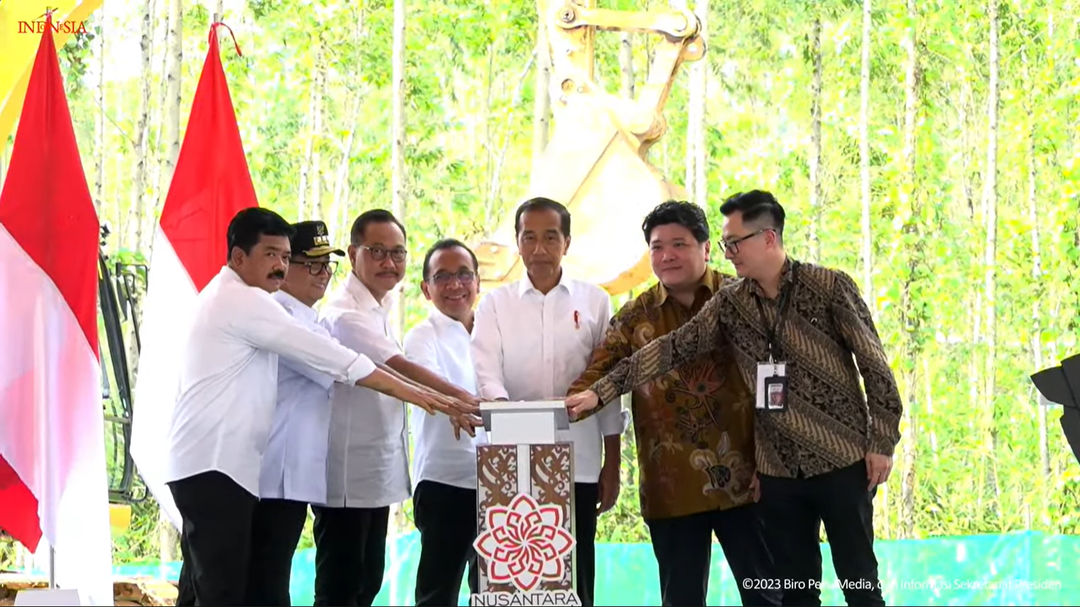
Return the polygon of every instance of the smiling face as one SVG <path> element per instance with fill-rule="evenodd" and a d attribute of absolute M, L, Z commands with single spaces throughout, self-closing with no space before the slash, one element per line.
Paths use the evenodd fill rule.
<path fill-rule="evenodd" d="M 420 284 L 426 298 L 431 301 L 440 312 L 462 323 L 469 324 L 479 287 L 479 281 L 472 258 L 463 247 L 448 247 L 434 252 L 428 262 L 428 279 Z"/>
<path fill-rule="evenodd" d="M 301 254 L 294 254 L 281 289 L 310 307 L 315 305 L 324 295 L 332 275 L 329 264 L 330 255 L 311 257 Z M 312 274 L 312 270 L 318 273 Z"/>
<path fill-rule="evenodd" d="M 709 240 L 699 243 L 689 228 L 677 223 L 656 225 L 651 231 L 649 241 L 652 271 L 668 290 L 682 291 L 694 288 L 700 281 L 705 271 L 710 249 Z"/>
<path fill-rule="evenodd" d="M 246 284 L 260 288 L 271 293 L 276 292 L 284 283 L 291 253 L 290 242 L 288 236 L 273 236 L 262 234 L 249 253 L 245 253 L 240 246 L 234 246 L 230 253 L 230 265 Z"/>
<path fill-rule="evenodd" d="M 354 273 L 379 301 L 402 280 L 405 271 L 406 260 L 402 254 L 405 250 L 405 234 L 394 222 L 372 222 L 365 226 L 360 245 L 349 245 L 348 252 Z"/>

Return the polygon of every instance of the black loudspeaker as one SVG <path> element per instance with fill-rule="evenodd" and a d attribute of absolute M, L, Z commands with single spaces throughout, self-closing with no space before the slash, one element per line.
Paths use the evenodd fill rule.
<path fill-rule="evenodd" d="M 1064 406 L 1064 412 L 1060 422 L 1064 433 L 1078 462 L 1080 462 L 1080 355 L 1075 355 L 1063 360 L 1060 365 L 1037 372 L 1031 376 L 1034 385 L 1046 400 Z"/>

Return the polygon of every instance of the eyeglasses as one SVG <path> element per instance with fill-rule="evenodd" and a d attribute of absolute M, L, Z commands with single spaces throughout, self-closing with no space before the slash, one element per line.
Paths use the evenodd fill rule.
<path fill-rule="evenodd" d="M 739 250 L 739 244 L 742 242 L 768 231 L 772 231 L 774 228 L 762 228 L 748 235 L 726 241 L 722 240 L 718 241 L 718 245 L 724 253 L 729 251 L 733 254 L 737 254 Z"/>
<path fill-rule="evenodd" d="M 306 267 L 310 275 L 317 276 L 325 271 L 331 275 L 335 274 L 338 263 L 337 261 L 308 261 L 290 260 L 291 265 L 300 265 Z"/>
<path fill-rule="evenodd" d="M 399 263 L 404 262 L 407 256 L 408 252 L 405 248 L 401 247 L 390 249 L 380 246 L 373 246 L 359 245 L 361 249 L 366 249 L 374 261 L 382 261 L 386 258 L 388 254 L 393 261 Z"/>
<path fill-rule="evenodd" d="M 446 286 L 456 279 L 462 284 L 472 282 L 476 277 L 476 273 L 470 270 L 462 270 L 456 273 L 444 272 L 438 272 L 430 277 L 429 282 L 439 286 Z"/>

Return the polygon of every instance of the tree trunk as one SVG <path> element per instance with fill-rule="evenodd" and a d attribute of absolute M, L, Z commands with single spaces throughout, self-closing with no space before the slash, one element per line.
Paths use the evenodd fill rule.
<path fill-rule="evenodd" d="M 94 188 L 93 193 L 95 209 L 99 217 L 103 217 L 105 173 L 105 118 L 106 114 L 105 103 L 105 74 L 106 37 L 105 27 L 102 27 L 97 34 L 99 40 L 98 55 L 97 110 L 95 123 L 94 156 Z M 100 9 L 103 22 L 104 22 L 105 6 Z"/>
<path fill-rule="evenodd" d="M 489 218 L 501 198 L 501 178 L 511 138 L 511 124 L 516 115 L 514 109 L 520 105 L 521 97 L 530 72 L 532 72 L 535 56 L 530 58 L 524 69 L 518 77 L 504 123 L 504 135 L 500 150 L 495 159 L 484 207 L 485 215 Z"/>
<path fill-rule="evenodd" d="M 619 61 L 621 77 L 620 92 L 621 96 L 628 99 L 632 99 L 635 94 L 635 72 L 633 62 L 633 48 L 629 32 L 622 32 L 620 35 L 620 42 Z"/>
<path fill-rule="evenodd" d="M 914 312 L 912 288 L 924 256 L 922 248 L 916 248 L 911 253 L 909 274 L 902 287 L 901 304 L 902 332 L 904 343 L 903 354 L 905 365 L 901 382 L 904 387 L 904 406 L 901 427 L 906 429 L 906 438 L 900 463 L 901 493 L 899 517 L 899 538 L 911 538 L 914 533 L 914 499 L 919 430 L 913 405 L 918 401 L 917 389 L 918 382 L 917 362 L 921 355 L 921 328 L 923 319 L 909 317 Z M 906 48 L 903 150 L 902 155 L 905 174 L 903 196 L 910 209 L 910 219 L 903 229 L 903 235 L 914 234 L 918 242 L 922 231 L 922 205 L 917 199 L 917 184 L 916 133 L 919 97 L 919 84 L 918 41 L 915 27 L 918 17 L 916 0 L 906 0 L 909 26 L 903 43 Z M 928 376 L 923 381 L 931 381 Z"/>
<path fill-rule="evenodd" d="M 813 69 L 811 111 L 811 148 L 809 162 L 810 194 L 810 216 L 809 253 L 811 262 L 820 262 L 820 219 L 822 211 L 823 193 L 821 172 L 822 154 L 821 110 L 823 80 L 823 72 L 821 43 L 822 29 L 820 14 L 815 14 L 811 37 L 811 52 L 813 63 Z"/>
<path fill-rule="evenodd" d="M 930 355 L 924 353 L 922 363 L 924 396 L 924 400 L 927 417 L 931 422 L 928 426 L 928 430 L 932 461 L 935 466 L 939 463 L 940 456 L 938 448 L 938 441 L 936 433 L 935 426 L 932 422 L 934 417 L 934 409 L 933 386 L 932 375 L 930 369 Z"/>
<path fill-rule="evenodd" d="M 179 152 L 180 140 L 181 87 L 183 51 L 182 0 L 169 0 L 169 28 L 166 46 L 166 67 L 165 71 L 166 87 L 162 113 L 164 124 L 164 142 L 165 150 L 161 175 L 158 204 L 163 205 L 169 188 Z"/>
<path fill-rule="evenodd" d="M 708 190 L 706 178 L 707 170 L 707 152 L 705 132 L 708 67 L 708 61 L 703 59 L 693 63 L 690 75 L 690 118 L 688 122 L 688 140 L 687 144 L 688 156 L 692 159 L 688 164 L 688 181 L 693 183 L 690 199 L 701 208 L 707 208 L 708 202 L 707 198 Z M 707 18 L 709 7 L 709 0 L 697 0 L 694 11 L 701 24 L 702 37 L 707 39 Z"/>
<path fill-rule="evenodd" d="M 1027 143 L 1027 199 L 1032 241 L 1032 283 L 1034 287 L 1034 295 L 1032 303 L 1032 347 L 1034 369 L 1042 369 L 1044 364 L 1042 336 L 1043 326 L 1041 310 L 1043 305 L 1046 291 L 1043 279 L 1040 233 L 1040 222 L 1037 193 L 1038 177 L 1036 159 L 1036 127 L 1034 105 L 1031 96 L 1025 94 L 1024 99 L 1026 117 L 1028 122 Z M 1037 396 L 1035 411 L 1038 429 L 1041 479 L 1050 478 L 1046 407 L 1046 403 L 1041 394 Z M 1038 85 L 1032 77 L 1027 44 L 1031 37 L 1026 37 L 1021 47 L 1021 56 L 1024 78 L 1029 91 L 1038 90 Z M 1053 41 L 1052 32 L 1047 39 Z M 1052 13 L 1048 18 L 1052 25 Z"/>
<path fill-rule="evenodd" d="M 343 225 L 346 221 L 345 216 L 349 191 L 349 169 L 351 162 L 351 154 L 359 125 L 354 120 L 350 126 L 345 145 L 342 149 L 341 158 L 336 173 L 331 208 L 325 220 L 329 226 L 335 227 Z M 346 115 L 351 116 L 357 115 L 355 111 Z M 340 237 L 332 232 L 332 237 Z M 358 100 L 354 107 L 360 106 Z"/>
<path fill-rule="evenodd" d="M 989 74 L 987 108 L 987 132 L 986 165 L 984 178 L 983 203 L 985 211 L 984 286 L 985 298 L 985 324 L 987 344 L 985 363 L 984 416 L 984 426 L 989 442 L 987 457 L 990 463 L 991 482 L 995 491 L 995 511 L 1000 515 L 1000 487 L 997 481 L 996 466 L 994 456 L 997 452 L 994 424 L 996 381 L 996 280 L 997 208 L 997 155 L 999 88 L 999 37 L 998 0 L 988 0 L 988 14 L 990 31 L 989 50 Z"/>
<path fill-rule="evenodd" d="M 149 0 L 145 5 L 142 15 L 142 24 L 140 45 L 141 51 L 142 71 L 140 109 L 135 132 L 135 173 L 133 181 L 128 219 L 129 243 L 136 250 L 143 250 L 143 236 L 144 198 L 146 193 L 148 172 L 150 95 L 152 82 L 151 69 L 153 17 L 156 0 Z"/>
<path fill-rule="evenodd" d="M 310 202 L 310 181 L 314 178 L 317 182 L 317 176 L 312 176 L 315 148 L 315 128 L 319 104 L 318 95 L 318 83 L 319 79 L 317 67 L 322 60 L 321 51 L 321 42 L 315 41 L 315 55 L 313 63 L 316 67 L 315 74 L 309 85 L 309 102 L 306 123 L 306 137 L 304 159 L 301 166 L 298 189 L 297 210 L 297 216 L 299 220 L 307 220 L 319 211 L 316 207 L 308 210 Z"/>
<path fill-rule="evenodd" d="M 397 217 L 403 218 L 406 206 L 404 147 L 405 129 L 404 118 L 404 95 L 405 65 L 404 61 L 406 17 L 405 10 L 405 0 L 394 0 L 393 7 L 392 62 L 392 119 L 391 130 L 392 196 L 392 211 Z"/>
<path fill-rule="evenodd" d="M 159 167 L 158 194 L 154 202 L 154 211 L 151 221 L 157 217 L 157 212 L 165 203 L 180 151 L 180 69 L 184 61 L 184 11 L 183 0 L 166 0 L 168 21 L 164 44 L 162 44 L 164 89 L 161 107 L 162 144 L 165 148 Z M 158 511 L 158 555 L 162 563 L 172 562 L 179 558 L 179 547 L 180 537 L 173 524 L 164 513 Z M 153 239 L 149 238 L 147 257 L 152 253 Z"/>
<path fill-rule="evenodd" d="M 361 103 L 368 90 L 362 83 L 352 83 L 352 86 L 347 86 L 350 97 L 346 99 L 346 116 L 349 127 L 349 134 L 343 150 L 336 177 L 331 212 L 326 220 L 331 231 L 331 238 L 343 243 L 348 236 L 348 231 L 350 227 L 348 223 L 349 201 L 351 193 L 350 180 L 351 155 L 360 126 L 358 116 Z M 352 41 L 356 52 L 353 58 L 359 65 L 360 58 L 361 41 L 366 32 L 366 12 L 362 6 L 356 6 Z M 351 97 L 351 110 L 349 103 Z"/>
<path fill-rule="evenodd" d="M 862 213 L 861 231 L 862 235 L 861 252 L 864 296 L 873 311 L 876 298 L 873 290 L 872 277 L 873 264 L 872 255 L 870 169 L 869 124 L 870 70 L 870 35 L 872 23 L 871 8 L 871 0 L 863 0 L 861 59 L 859 132 L 860 166 L 860 185 Z"/>
<path fill-rule="evenodd" d="M 392 192 L 392 213 L 404 223 L 407 204 L 405 186 L 406 182 L 404 152 L 405 126 L 404 103 L 405 62 L 404 58 L 406 25 L 406 13 L 405 0 L 393 0 L 392 65 L 392 113 L 391 136 Z M 393 307 L 391 321 L 400 339 L 404 333 L 404 297 L 398 297 L 397 305 Z M 395 530 L 404 529 L 406 522 L 400 504 L 395 504 L 392 512 Z"/>
<path fill-rule="evenodd" d="M 540 10 L 548 4 L 547 0 L 537 0 L 538 16 L 538 30 L 536 52 L 536 70 L 535 95 L 533 113 L 533 122 L 532 165 L 535 172 L 543 152 L 546 148 L 548 143 L 551 116 L 550 93 L 549 89 L 551 66 L 551 59 L 546 30 L 546 15 Z"/>
<path fill-rule="evenodd" d="M 324 108 L 326 101 L 326 85 L 327 75 L 326 66 L 328 51 L 324 38 L 320 34 L 316 68 L 316 80 L 313 92 L 315 96 L 315 112 L 312 131 L 312 141 L 311 168 L 309 172 L 309 182 L 311 187 L 310 206 L 313 218 L 324 220 L 326 210 L 323 206 L 322 192 L 323 188 L 323 181 L 321 164 L 322 158 L 323 120 Z"/>
<path fill-rule="evenodd" d="M 405 0 L 394 0 L 393 7 L 392 58 L 392 121 L 391 125 L 392 203 L 392 213 L 404 222 L 407 205 L 406 178 L 406 168 L 404 156 L 405 122 L 404 108 L 405 66 L 404 54 L 405 50 L 406 12 Z M 394 310 L 393 324 L 397 330 L 399 337 L 404 334 L 404 298 L 399 298 L 398 305 Z"/>

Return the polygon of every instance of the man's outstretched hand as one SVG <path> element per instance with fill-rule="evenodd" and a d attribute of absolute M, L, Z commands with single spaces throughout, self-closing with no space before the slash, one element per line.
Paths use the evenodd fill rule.
<path fill-rule="evenodd" d="M 569 415 L 572 420 L 577 420 L 584 414 L 595 409 L 599 406 L 599 399 L 597 394 L 591 390 L 588 390 L 566 397 L 565 402 Z"/>

